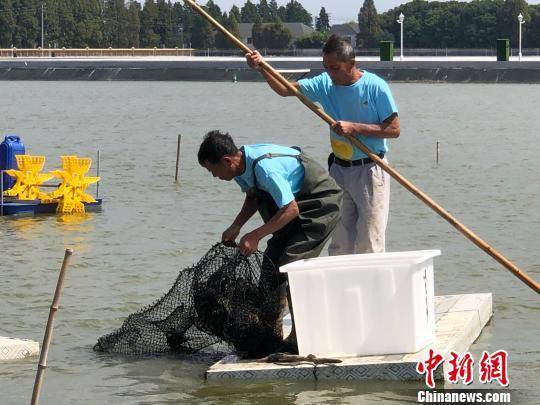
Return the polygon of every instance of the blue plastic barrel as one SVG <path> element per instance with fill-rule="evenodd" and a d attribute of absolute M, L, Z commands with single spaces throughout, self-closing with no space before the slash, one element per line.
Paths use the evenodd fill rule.
<path fill-rule="evenodd" d="M 0 145 L 0 170 L 14 169 L 18 169 L 15 156 L 21 154 L 25 154 L 25 149 L 24 145 L 21 141 L 19 136 L 11 134 L 6 135 L 4 141 Z M 15 179 L 8 175 L 4 173 L 2 180 L 3 184 L 3 189 L 6 190 L 12 187 L 15 181 Z"/>

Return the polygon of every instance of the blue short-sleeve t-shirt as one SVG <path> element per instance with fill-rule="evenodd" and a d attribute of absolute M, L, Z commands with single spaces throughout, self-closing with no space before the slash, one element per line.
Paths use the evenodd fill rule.
<path fill-rule="evenodd" d="M 349 86 L 335 85 L 326 72 L 312 78 L 299 80 L 298 82 L 301 92 L 311 100 L 320 103 L 326 113 L 336 120 L 359 122 L 367 124 L 380 124 L 394 113 L 398 112 L 396 105 L 388 85 L 383 79 L 376 75 L 364 70 L 359 80 Z M 355 160 L 367 157 L 362 151 L 353 145 L 344 137 L 337 135 L 330 129 L 330 137 L 332 149 L 335 155 L 342 159 Z M 386 139 L 366 136 L 360 134 L 356 137 L 374 153 L 387 153 L 388 147 Z"/>
<path fill-rule="evenodd" d="M 295 199 L 295 195 L 302 187 L 304 179 L 304 168 L 300 161 L 295 157 L 300 153 L 297 149 L 270 144 L 258 144 L 254 145 L 244 145 L 243 150 L 245 161 L 245 172 L 234 178 L 244 192 L 256 187 L 269 193 L 280 209 L 291 202 Z M 265 158 L 259 161 L 255 167 L 255 174 L 253 171 L 253 162 L 259 157 L 268 153 L 273 154 L 280 154 L 295 155 L 291 157 L 278 156 L 270 158 Z"/>

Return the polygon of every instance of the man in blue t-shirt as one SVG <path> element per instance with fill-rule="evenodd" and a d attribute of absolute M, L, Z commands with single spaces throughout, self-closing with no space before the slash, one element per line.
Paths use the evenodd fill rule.
<path fill-rule="evenodd" d="M 318 256 L 339 221 L 342 192 L 340 188 L 324 168 L 315 162 L 299 149 L 270 144 L 245 145 L 238 148 L 229 134 L 216 131 L 207 133 L 199 149 L 198 162 L 215 177 L 228 181 L 234 180 L 245 194 L 243 206 L 230 226 L 223 232 L 221 240 L 225 243 L 234 243 L 244 225 L 258 210 L 264 222 L 261 226 L 243 235 L 238 243 L 239 251 L 247 256 L 258 249 L 259 241 L 268 235 L 272 235 L 265 250 L 262 278 L 270 290 L 276 290 L 280 299 L 280 309 L 275 314 L 273 324 L 278 335 L 282 335 L 281 318 L 286 301 L 286 276 L 279 273 L 279 267 L 294 261 Z M 296 339 L 293 316 L 293 328 L 288 340 L 288 350 L 296 350 Z M 289 296 L 289 308 L 293 314 Z"/>
<path fill-rule="evenodd" d="M 388 175 L 347 138 L 356 137 L 374 153 L 386 160 L 385 156 L 388 151 L 387 138 L 397 138 L 401 132 L 397 108 L 387 83 L 375 74 L 357 69 L 354 50 L 348 41 L 333 34 L 323 47 L 323 64 L 325 72 L 315 77 L 291 83 L 312 101 L 320 104 L 326 113 L 337 121 L 330 129 L 330 138 L 332 153 L 329 158 L 330 174 L 344 191 L 342 211 L 342 218 L 334 233 L 329 249 L 329 255 L 380 252 L 385 252 L 385 234 L 388 217 L 390 183 Z M 294 96 L 293 92 L 260 67 L 261 55 L 255 51 L 245 55 L 249 66 L 260 71 L 272 89 L 281 96 Z"/>

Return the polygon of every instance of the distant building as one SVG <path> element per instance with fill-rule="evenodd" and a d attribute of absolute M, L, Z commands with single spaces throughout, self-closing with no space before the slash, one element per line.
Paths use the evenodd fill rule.
<path fill-rule="evenodd" d="M 359 24 L 352 22 L 349 23 L 332 25 L 330 29 L 331 34 L 336 34 L 349 39 L 352 46 L 356 48 L 356 37 L 359 32 Z"/>
<path fill-rule="evenodd" d="M 300 38 L 304 36 L 313 34 L 315 31 L 314 29 L 302 23 L 283 23 L 284 27 L 290 30 L 292 36 L 291 43 Z M 240 39 L 245 43 L 249 45 L 253 45 L 252 30 L 254 23 L 239 23 L 239 27 Z M 263 26 L 271 24 L 269 23 L 263 23 Z"/>

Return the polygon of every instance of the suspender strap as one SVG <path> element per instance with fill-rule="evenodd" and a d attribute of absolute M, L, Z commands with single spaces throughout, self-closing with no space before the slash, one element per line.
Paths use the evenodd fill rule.
<path fill-rule="evenodd" d="M 264 159 L 268 158 L 283 157 L 293 157 L 299 160 L 300 160 L 300 158 L 301 152 L 297 155 L 288 154 L 274 153 L 269 153 L 262 155 L 255 159 L 252 164 L 252 168 L 254 179 L 254 183 L 256 188 L 258 188 L 257 185 L 257 180 L 255 172 L 255 168 L 258 163 L 259 162 Z"/>
<path fill-rule="evenodd" d="M 267 158 L 284 157 L 293 157 L 298 159 L 300 158 L 300 154 L 296 155 L 289 154 L 273 153 L 269 153 L 260 156 L 253 161 L 252 165 L 252 169 L 254 172 L 256 164 L 260 161 Z"/>

